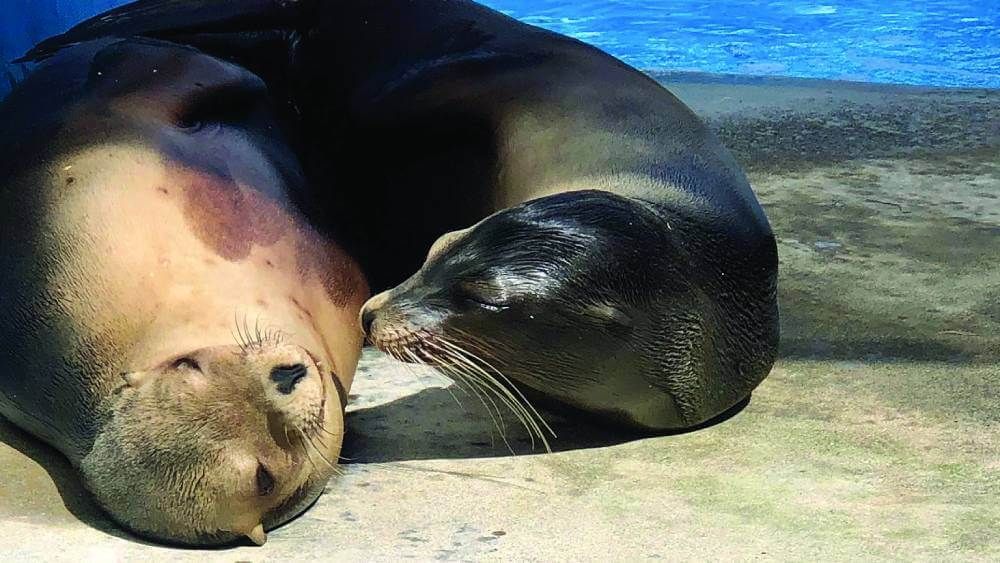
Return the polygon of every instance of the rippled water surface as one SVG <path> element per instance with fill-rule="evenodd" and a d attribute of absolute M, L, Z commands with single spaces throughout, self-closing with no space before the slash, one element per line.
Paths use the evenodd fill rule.
<path fill-rule="evenodd" d="M 594 44 L 639 68 L 824 78 L 931 85 L 1000 87 L 1000 0 L 824 0 L 820 1 L 702 0 L 484 0 L 487 4 L 522 20 L 571 35 Z M 5 62 L 27 50 L 34 42 L 63 30 L 79 20 L 125 2 L 121 0 L 0 0 L 0 56 Z M 0 67 L 0 92 L 24 70 L 4 63 Z"/>
<path fill-rule="evenodd" d="M 640 68 L 809 77 L 931 85 L 1000 87 L 1000 0 L 844 0 L 815 2 L 805 1 L 699 0 L 488 0 L 484 3 L 522 20 L 588 41 Z"/>

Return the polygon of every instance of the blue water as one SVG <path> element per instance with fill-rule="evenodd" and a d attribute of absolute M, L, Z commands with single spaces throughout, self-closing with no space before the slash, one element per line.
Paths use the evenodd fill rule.
<path fill-rule="evenodd" d="M 522 20 L 577 37 L 606 50 L 638 68 L 841 79 L 908 84 L 1000 88 L 1000 0 L 822 0 L 818 1 L 700 0 L 484 0 L 486 4 Z M 36 41 L 63 30 L 79 20 L 125 2 L 121 0 L 0 0 L 0 60 L 7 61 L 21 54 Z M 6 90 L 6 82 L 21 75 L 24 69 L 6 64 L 0 67 L 0 95 Z"/>
<path fill-rule="evenodd" d="M 823 0 L 819 1 L 691 0 L 486 0 L 485 4 L 527 22 L 570 35 L 593 44 L 642 69 L 688 70 L 723 73 L 792 76 L 926 85 L 1000 87 L 1000 0 Z"/>

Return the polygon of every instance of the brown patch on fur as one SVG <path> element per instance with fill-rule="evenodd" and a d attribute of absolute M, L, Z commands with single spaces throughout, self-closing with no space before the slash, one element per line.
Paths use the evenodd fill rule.
<path fill-rule="evenodd" d="M 183 210 L 189 226 L 194 234 L 216 254 L 230 261 L 242 260 L 248 257 L 254 245 L 269 246 L 278 241 L 291 224 L 291 220 L 279 204 L 256 190 L 210 174 L 183 169 L 171 173 L 171 183 L 184 189 L 185 200 Z"/>
<path fill-rule="evenodd" d="M 66 180 L 66 186 L 71 185 L 75 182 L 75 178 L 73 177 L 68 177 Z"/>
<path fill-rule="evenodd" d="M 364 299 L 369 291 L 367 282 L 356 262 L 337 244 L 323 237 L 311 229 L 303 229 L 296 248 L 296 256 L 299 273 L 304 280 L 315 276 L 324 288 L 329 299 L 335 304 L 342 307 L 355 300 Z"/>
<path fill-rule="evenodd" d="M 165 195 L 169 195 L 169 190 L 166 188 L 161 186 L 157 188 L 158 192 L 159 192 Z"/>

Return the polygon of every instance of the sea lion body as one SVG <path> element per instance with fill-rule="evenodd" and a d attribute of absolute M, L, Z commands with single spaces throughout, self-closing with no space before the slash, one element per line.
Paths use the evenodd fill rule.
<path fill-rule="evenodd" d="M 338 14 L 339 28 L 318 52 L 347 54 L 367 65 L 345 75 L 365 77 L 348 87 L 347 162 L 359 162 L 353 185 L 366 178 L 376 208 L 355 229 L 382 239 L 379 255 L 391 255 L 411 267 L 414 258 L 424 261 L 415 275 L 366 304 L 364 322 L 371 341 L 399 358 L 425 360 L 470 377 L 485 372 L 604 419 L 647 430 L 674 430 L 698 425 L 743 401 L 768 373 L 775 358 L 778 339 L 776 244 L 767 220 L 739 166 L 714 135 L 684 104 L 644 74 L 581 42 L 520 23 L 469 1 L 353 3 Z M 462 228 L 430 246 L 429 237 Z M 417 250 L 430 247 L 430 254 L 417 258 Z M 388 272 L 376 266 L 377 279 Z"/>
<path fill-rule="evenodd" d="M 402 359 L 431 362 L 460 376 L 489 378 L 494 389 L 515 384 L 604 419 L 647 430 L 685 429 L 710 419 L 745 399 L 768 373 L 777 353 L 776 244 L 768 222 L 736 160 L 685 105 L 649 77 L 585 43 L 525 24 L 467 0 L 378 0 L 222 3 L 143 0 L 87 22 L 42 46 L 35 56 L 94 33 L 140 33 L 194 44 L 255 70 L 288 105 L 283 117 L 292 123 L 310 181 L 311 220 L 337 235 L 357 257 L 377 288 L 400 285 L 368 302 L 363 320 L 372 342 Z"/>
<path fill-rule="evenodd" d="M 69 48 L 41 66 L 0 105 L 0 225 L 5 250 L 0 258 L 0 363 L 8 367 L 0 376 L 0 413 L 59 449 L 78 467 L 97 501 L 119 522 L 142 535 L 171 542 L 199 544 L 227 542 L 243 535 L 262 543 L 263 530 L 290 519 L 316 498 L 333 471 L 343 431 L 343 391 L 350 388 L 362 340 L 355 316 L 368 291 L 358 268 L 338 247 L 308 227 L 292 201 L 304 183 L 297 159 L 281 139 L 264 86 L 254 74 L 188 48 L 143 39 L 98 41 Z"/>

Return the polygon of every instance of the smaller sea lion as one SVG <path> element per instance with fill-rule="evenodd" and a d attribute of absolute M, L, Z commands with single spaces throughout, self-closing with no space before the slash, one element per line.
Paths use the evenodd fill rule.
<path fill-rule="evenodd" d="M 303 186 L 302 173 L 275 120 L 264 84 L 252 73 L 187 47 L 143 39 L 105 40 L 72 46 L 41 65 L 0 106 L 0 273 L 0 414 L 59 449 L 78 469 L 97 502 L 119 523 L 141 535 L 166 542 L 201 545 L 225 543 L 244 536 L 259 544 L 266 540 L 265 530 L 291 519 L 315 500 L 335 470 L 343 434 L 343 410 L 361 349 L 357 314 L 369 291 L 354 261 L 305 223 L 292 201 Z"/>

